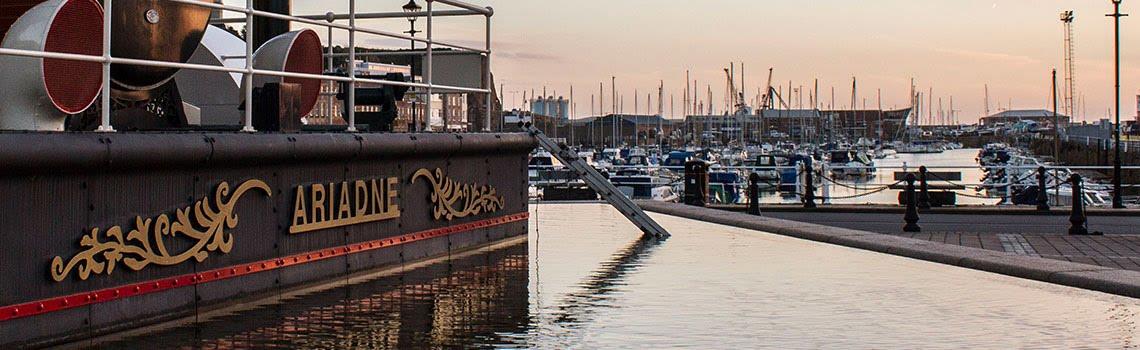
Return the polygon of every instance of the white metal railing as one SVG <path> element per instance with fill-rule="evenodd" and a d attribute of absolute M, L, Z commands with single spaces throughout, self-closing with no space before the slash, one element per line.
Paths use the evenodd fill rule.
<path fill-rule="evenodd" d="M 110 73 L 112 64 L 199 70 L 242 74 L 245 101 L 253 101 L 253 77 L 257 75 L 310 79 L 348 83 L 346 119 L 349 132 L 355 132 L 355 86 L 360 83 L 410 87 L 425 89 L 427 94 L 425 119 L 430 118 L 432 105 L 430 96 L 437 91 L 442 92 L 481 93 L 487 95 L 484 131 L 489 131 L 493 102 L 491 79 L 491 18 L 495 12 L 489 7 L 480 7 L 463 1 L 453 0 L 426 0 L 428 10 L 419 12 L 356 13 L 356 0 L 349 0 L 349 14 L 318 17 L 314 16 L 292 16 L 253 9 L 253 0 L 247 0 L 244 7 L 192 0 L 166 0 L 179 3 L 245 14 L 244 18 L 211 20 L 211 23 L 234 23 L 243 22 L 246 26 L 246 66 L 242 68 L 115 57 L 111 55 L 113 0 L 103 0 L 104 9 L 103 28 L 103 55 L 99 56 L 30 50 L 0 48 L 0 55 L 58 59 L 101 63 L 103 67 L 103 92 L 101 96 L 102 115 L 97 132 L 115 132 L 111 122 Z M 252 65 L 254 50 L 252 36 L 253 20 L 256 16 L 329 28 L 328 44 L 331 48 L 331 30 L 337 29 L 349 32 L 348 77 L 255 69 Z M 355 70 L 357 32 L 385 37 L 408 40 L 427 44 L 424 83 L 402 82 L 357 77 Z M 434 84 L 432 73 L 433 46 L 437 45 L 484 55 L 484 87 L 478 88 Z M 449 16 L 484 16 L 486 24 L 485 48 L 481 49 L 433 40 L 433 17 L 438 15 Z M 421 38 L 356 26 L 356 18 L 405 18 L 410 17 L 427 17 L 427 38 Z M 253 127 L 252 108 L 245 108 L 242 132 L 256 132 Z M 433 11 L 433 5 L 437 1 L 463 10 Z M 350 22 L 346 25 L 335 22 L 344 19 Z M 420 124 L 416 123 L 417 131 L 421 131 Z"/>
<path fill-rule="evenodd" d="M 1012 204 L 1012 191 L 1037 186 L 1039 167 L 1046 168 L 1047 189 L 1054 197 L 1059 196 L 1059 184 L 1069 183 L 1069 179 L 1058 177 L 1060 171 L 1086 170 L 1105 171 L 1112 170 L 1111 166 L 1004 165 L 985 166 L 975 165 L 940 165 L 924 166 L 931 172 L 951 170 L 963 171 L 963 175 L 968 176 L 964 171 L 973 170 L 975 175 L 985 175 L 978 171 L 991 170 L 1001 170 L 1014 176 L 1007 175 L 991 181 L 971 181 L 964 177 L 960 180 L 942 179 L 936 174 L 927 177 L 929 183 L 955 185 L 959 188 L 943 188 L 937 190 L 955 192 L 964 196 L 985 200 L 996 200 L 998 205 Z M 826 204 L 832 199 L 853 199 L 886 191 L 899 192 L 904 181 L 896 181 L 892 175 L 895 171 L 917 173 L 921 166 L 912 164 L 863 166 L 835 166 L 818 161 L 812 168 L 816 190 L 822 192 L 815 196 Z M 616 186 L 673 186 L 676 190 L 683 192 L 684 167 L 657 165 L 611 165 L 604 167 L 613 173 L 623 170 L 638 170 L 641 177 L 634 178 L 612 175 L 609 180 Z M 724 186 L 735 186 L 740 192 L 748 187 L 748 174 L 761 171 L 796 172 L 791 182 L 786 184 L 782 178 L 762 180 L 762 187 L 786 187 L 798 195 L 804 191 L 806 167 L 799 163 L 795 166 L 732 166 L 714 165 L 709 172 L 727 172 L 739 174 L 735 181 L 715 183 Z M 564 168 L 557 165 L 530 165 L 531 175 L 530 185 L 539 187 L 572 185 L 578 183 L 577 177 L 571 176 L 546 177 Z M 868 176 L 845 177 L 832 174 L 833 170 L 869 170 Z M 1081 183 L 1084 190 L 1097 189 L 1107 191 L 1106 185 L 1089 181 Z M 1125 171 L 1139 171 L 1140 166 L 1121 166 Z M 1122 188 L 1140 188 L 1140 184 L 1122 184 Z M 840 190 L 844 195 L 836 197 L 831 196 Z M 646 175 L 650 176 L 648 180 L 641 179 Z M 1053 203 L 1060 206 L 1066 203 Z"/>

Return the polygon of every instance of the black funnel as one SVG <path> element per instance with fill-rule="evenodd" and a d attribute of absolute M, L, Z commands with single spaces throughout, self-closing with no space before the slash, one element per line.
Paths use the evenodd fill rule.
<path fill-rule="evenodd" d="M 253 42 L 255 48 L 259 48 L 267 41 L 279 35 L 286 33 L 290 31 L 290 24 L 288 21 L 257 16 L 254 17 L 253 32 Z M 286 15 L 291 15 L 291 0 L 254 0 L 254 8 L 257 10 Z"/>

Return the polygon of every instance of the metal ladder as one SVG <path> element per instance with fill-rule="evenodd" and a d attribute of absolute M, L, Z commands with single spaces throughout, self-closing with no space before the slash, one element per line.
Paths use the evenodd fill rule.
<path fill-rule="evenodd" d="M 528 133 L 537 139 L 541 147 L 548 151 L 561 162 L 569 167 L 592 189 L 646 234 L 659 238 L 670 237 L 669 233 L 645 213 L 641 208 L 617 189 L 612 183 L 584 161 L 574 152 L 548 138 L 543 132 L 528 124 L 524 126 Z"/>

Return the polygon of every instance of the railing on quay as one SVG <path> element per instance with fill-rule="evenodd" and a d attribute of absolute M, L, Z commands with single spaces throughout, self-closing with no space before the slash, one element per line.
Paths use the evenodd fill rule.
<path fill-rule="evenodd" d="M 406 12 L 357 13 L 357 0 L 349 0 L 349 13 L 337 14 L 292 16 L 254 9 L 253 0 L 245 0 L 245 6 L 235 6 L 195 0 L 165 0 L 173 2 L 244 14 L 244 18 L 211 20 L 211 23 L 244 23 L 247 28 L 252 28 L 254 17 L 262 17 L 329 28 L 328 47 L 332 46 L 332 29 L 348 31 L 349 56 L 348 77 L 254 69 L 253 64 L 254 46 L 251 29 L 247 31 L 244 69 L 220 66 L 115 57 L 111 53 L 112 34 L 113 0 L 102 0 L 104 10 L 102 43 L 103 51 L 102 56 L 76 54 L 31 50 L 0 48 L 0 55 L 58 59 L 102 63 L 103 69 L 101 102 L 102 112 L 98 132 L 115 132 L 110 115 L 112 108 L 110 94 L 111 80 L 110 73 L 112 64 L 199 70 L 243 74 L 242 90 L 246 101 L 253 101 L 253 76 L 260 75 L 349 83 L 346 119 L 348 132 L 357 132 L 355 125 L 355 88 L 359 83 L 399 86 L 424 89 L 427 96 L 425 119 L 429 117 L 432 106 L 431 95 L 436 92 L 454 92 L 481 93 L 486 95 L 486 120 L 483 131 L 490 131 L 493 102 L 493 89 L 491 85 L 491 20 L 494 13 L 492 7 L 482 7 L 458 0 L 426 0 L 426 11 Z M 366 34 L 426 43 L 426 60 L 424 82 L 399 82 L 359 77 L 352 62 L 357 61 L 357 32 Z M 484 55 L 484 80 L 482 88 L 476 88 L 435 84 L 432 76 L 435 45 Z M 481 49 L 433 39 L 433 19 L 438 16 L 485 16 L 485 48 Z M 356 19 L 407 18 L 427 17 L 426 39 L 359 26 Z M 245 108 L 242 132 L 256 132 L 253 126 L 253 108 Z M 435 2 L 458 8 L 447 10 L 434 10 Z M 347 20 L 348 24 L 335 23 L 341 20 Z M 420 124 L 416 123 L 417 131 L 421 131 Z"/>
<path fill-rule="evenodd" d="M 1061 187 L 1069 183 L 1068 175 L 1075 171 L 1109 171 L 1114 168 L 1110 166 L 997 165 L 992 166 L 970 165 L 943 165 L 917 166 L 908 164 L 881 166 L 835 166 L 825 163 L 818 163 L 810 169 L 799 164 L 795 166 L 727 166 L 715 165 L 709 169 L 710 173 L 734 173 L 738 181 L 713 183 L 741 191 L 749 188 L 748 175 L 760 172 L 777 172 L 774 179 L 769 175 L 763 186 L 769 191 L 786 192 L 800 198 L 805 196 L 805 175 L 810 170 L 813 175 L 813 186 L 823 193 L 814 197 L 826 204 L 833 200 L 849 200 L 888 191 L 902 191 L 904 180 L 895 180 L 894 172 L 918 174 L 923 167 L 927 172 L 927 182 L 947 185 L 937 189 L 980 200 L 994 200 L 996 205 L 1011 204 L 1013 192 L 1037 186 L 1041 168 L 1045 169 L 1047 191 L 1054 195 L 1054 205 L 1065 205 L 1064 201 L 1058 201 Z M 612 165 L 604 167 L 611 174 L 611 182 L 616 186 L 669 186 L 679 193 L 683 193 L 684 167 L 653 165 Z M 572 174 L 551 178 L 561 167 L 554 165 L 531 165 L 531 185 L 539 187 L 573 185 L 577 181 Z M 969 172 L 978 177 L 978 181 L 964 181 L 966 174 L 959 180 L 942 178 L 937 174 L 956 169 L 962 173 Z M 1090 181 L 1081 183 L 1082 192 L 1096 191 L 1111 193 L 1111 186 Z M 783 173 L 794 171 L 794 183 L 784 183 Z M 853 176 L 839 175 L 848 170 L 863 171 L 868 175 Z M 727 204 L 747 204 L 747 196 L 742 192 L 737 196 L 741 201 Z M 1140 166 L 1123 166 L 1124 171 L 1140 171 Z M 833 190 L 841 190 L 847 194 L 840 196 L 831 195 Z M 1124 188 L 1140 188 L 1140 184 L 1123 184 Z M 999 176 L 991 175 L 999 171 L 1013 176 L 1003 175 Z M 636 175 L 617 175 L 624 170 Z"/>

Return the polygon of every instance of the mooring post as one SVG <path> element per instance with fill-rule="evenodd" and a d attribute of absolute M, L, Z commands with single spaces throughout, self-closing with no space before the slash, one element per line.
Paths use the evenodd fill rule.
<path fill-rule="evenodd" d="M 928 183 L 928 169 L 924 166 L 920 166 L 919 170 L 919 174 L 920 190 L 918 200 L 918 208 L 926 210 L 927 209 L 931 209 L 931 200 L 929 192 Z"/>
<path fill-rule="evenodd" d="M 1037 210 L 1040 211 L 1046 212 L 1050 210 L 1050 206 L 1048 203 L 1048 195 L 1046 185 L 1047 172 L 1046 167 L 1042 166 L 1038 168 L 1038 183 L 1037 206 Z"/>
<path fill-rule="evenodd" d="M 748 213 L 752 215 L 760 215 L 759 197 L 759 183 L 761 179 L 760 175 L 754 172 L 749 175 L 749 187 L 748 192 L 749 196 Z"/>
<path fill-rule="evenodd" d="M 917 224 L 919 220 L 917 205 L 917 197 L 915 189 L 916 176 L 912 173 L 907 173 L 905 180 L 907 183 L 905 190 L 906 204 L 906 211 L 904 217 L 905 225 L 903 229 L 904 232 L 921 232 L 921 228 Z"/>
<path fill-rule="evenodd" d="M 821 187 L 820 187 L 822 198 L 821 203 L 825 205 L 830 205 L 830 187 L 827 182 L 827 174 L 832 174 L 827 162 L 821 162 L 821 169 L 820 173 L 821 181 Z M 831 180 L 832 184 L 834 184 L 834 180 Z"/>
<path fill-rule="evenodd" d="M 815 193 L 813 174 L 813 165 L 805 161 L 803 167 L 805 176 L 804 193 L 803 202 L 804 200 L 804 208 L 816 208 L 814 191 Z"/>
<path fill-rule="evenodd" d="M 1069 230 L 1069 235 L 1088 235 L 1087 220 L 1083 202 L 1082 179 L 1079 174 L 1073 174 L 1070 179 L 1072 187 L 1072 210 L 1070 218 L 1071 226 Z"/>
<path fill-rule="evenodd" d="M 1004 189 L 1004 198 L 1002 202 L 1007 205 L 1012 204 L 1012 196 L 1013 182 L 1015 176 L 1011 167 L 1007 162 L 1004 169 L 1004 173 L 1006 181 Z"/>
<path fill-rule="evenodd" d="M 708 199 L 708 186 L 709 182 L 708 171 L 708 165 L 704 161 L 698 160 L 686 162 L 685 167 L 684 204 L 703 207 L 707 205 Z"/>

